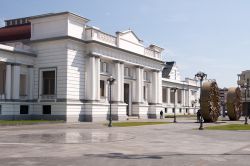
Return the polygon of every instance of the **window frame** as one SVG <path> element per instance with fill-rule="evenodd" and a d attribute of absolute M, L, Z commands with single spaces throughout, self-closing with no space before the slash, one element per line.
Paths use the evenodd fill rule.
<path fill-rule="evenodd" d="M 168 96 L 168 89 L 166 87 L 162 87 L 162 101 L 163 103 L 167 103 L 168 101 L 167 96 L 168 98 L 167 94 Z M 165 91 L 165 96 L 164 94 Z M 164 99 L 165 99 L 165 100 L 164 101 Z"/>
<path fill-rule="evenodd" d="M 101 78 L 100 83 L 100 88 L 99 86 L 100 90 L 100 98 L 105 98 L 105 93 L 106 95 L 105 90 L 106 92 L 105 87 L 105 80 L 102 80 Z M 101 82 L 103 82 L 103 95 L 102 95 Z"/>
<path fill-rule="evenodd" d="M 39 95 L 42 96 L 56 96 L 57 94 L 57 67 L 51 67 L 47 68 L 40 68 L 39 71 Z M 43 94 L 43 72 L 47 72 L 45 71 L 54 71 L 55 73 L 55 80 L 54 87 L 55 85 L 54 90 L 55 88 L 54 93 L 55 94 Z"/>
<path fill-rule="evenodd" d="M 19 95 L 22 96 L 27 96 L 27 91 L 28 87 L 27 86 L 28 82 L 28 78 L 27 74 L 20 74 L 20 80 L 19 91 Z M 22 88 L 26 88 L 22 91 L 25 93 L 22 94 L 21 92 L 22 90 L 21 87 L 22 89 L 21 84 L 21 76 L 25 76 L 25 78 L 24 87 Z"/>
<path fill-rule="evenodd" d="M 128 67 L 124 67 L 124 77 L 130 78 L 131 76 L 131 69 Z M 127 72 L 126 70 L 127 68 Z"/>

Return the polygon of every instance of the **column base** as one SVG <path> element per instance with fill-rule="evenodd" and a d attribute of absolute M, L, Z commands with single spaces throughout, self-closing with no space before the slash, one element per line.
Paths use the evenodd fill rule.
<path fill-rule="evenodd" d="M 150 105 L 149 108 L 149 115 L 148 113 L 149 118 L 153 119 L 157 119 L 160 118 L 160 111 L 162 110 L 164 112 L 163 108 L 161 104 L 157 104 L 153 105 Z"/>
<path fill-rule="evenodd" d="M 147 104 L 141 103 L 143 104 L 139 103 L 137 104 L 133 104 L 132 107 L 132 116 L 137 116 L 142 119 L 148 119 L 148 115 L 149 107 Z"/>

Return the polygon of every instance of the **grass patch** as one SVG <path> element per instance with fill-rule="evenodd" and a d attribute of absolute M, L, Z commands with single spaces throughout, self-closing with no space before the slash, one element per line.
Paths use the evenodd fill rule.
<path fill-rule="evenodd" d="M 195 117 L 196 118 L 198 116 L 194 115 L 176 115 L 177 119 L 179 117 L 187 117 L 187 118 L 191 117 Z M 165 115 L 165 118 L 174 118 L 174 115 Z"/>
<path fill-rule="evenodd" d="M 205 127 L 205 129 L 212 130 L 250 130 L 250 125 L 240 124 L 230 124 L 228 125 L 221 125 L 213 126 Z"/>
<path fill-rule="evenodd" d="M 117 127 L 127 127 L 136 126 L 151 125 L 166 124 L 171 123 L 169 122 L 116 122 L 112 123 L 112 126 Z"/>
<path fill-rule="evenodd" d="M 0 126 L 10 126 L 25 125 L 41 124 L 59 123 L 63 123 L 65 121 L 61 120 L 53 120 L 55 121 L 49 120 L 0 120 Z"/>

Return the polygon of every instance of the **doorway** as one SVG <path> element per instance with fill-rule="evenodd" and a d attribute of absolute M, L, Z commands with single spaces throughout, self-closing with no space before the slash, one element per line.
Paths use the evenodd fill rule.
<path fill-rule="evenodd" d="M 124 102 L 127 104 L 126 109 L 126 113 L 128 117 L 129 115 L 130 110 L 129 112 L 130 105 L 129 90 L 129 84 L 125 83 L 124 86 Z"/>

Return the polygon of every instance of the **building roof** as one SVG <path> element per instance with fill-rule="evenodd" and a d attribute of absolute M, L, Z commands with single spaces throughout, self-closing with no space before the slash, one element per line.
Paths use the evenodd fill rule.
<path fill-rule="evenodd" d="M 171 61 L 173 62 L 165 62 L 165 67 L 163 68 L 162 75 L 163 78 L 169 78 L 169 75 L 175 63 L 175 61 Z"/>
<path fill-rule="evenodd" d="M 19 25 L 15 26 L 8 26 L 0 28 L 0 42 L 2 42 L 18 40 L 30 39 L 31 35 L 31 26 L 28 22 L 28 24 Z"/>
<path fill-rule="evenodd" d="M 64 12 L 52 13 L 50 13 L 44 14 L 32 16 L 28 17 L 28 19 L 34 19 L 38 18 L 49 17 L 54 16 L 67 14 L 77 17 L 86 21 L 87 22 L 91 20 L 88 19 L 83 17 L 71 12 L 67 11 Z"/>

